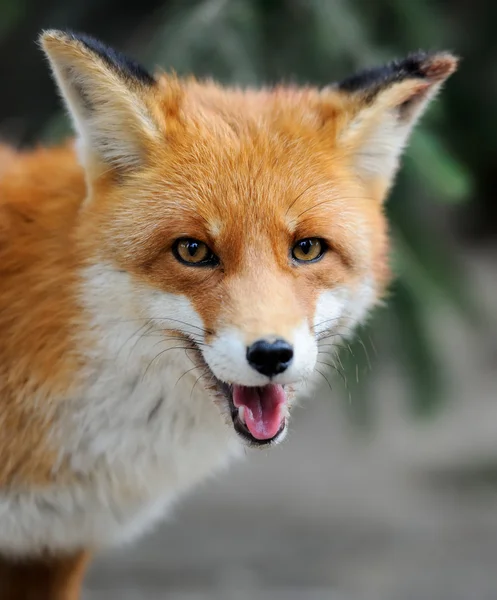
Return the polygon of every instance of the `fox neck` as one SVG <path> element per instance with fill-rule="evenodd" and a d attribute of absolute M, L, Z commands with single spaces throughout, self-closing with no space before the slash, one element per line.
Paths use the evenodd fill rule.
<path fill-rule="evenodd" d="M 204 471 L 201 454 L 203 443 L 209 460 L 213 459 L 212 452 L 219 455 L 215 460 L 223 461 L 226 456 L 236 452 L 238 445 L 234 432 L 227 424 L 230 415 L 222 413 L 223 407 L 206 391 L 200 370 L 195 367 L 188 355 L 189 345 L 173 333 L 168 334 L 146 319 L 137 317 L 136 304 L 154 304 L 154 291 L 137 288 L 129 275 L 101 262 L 87 267 L 81 273 L 81 299 L 87 319 L 83 345 L 86 349 L 82 387 L 67 406 L 67 420 L 63 419 L 63 428 L 66 433 L 74 423 L 74 429 L 64 443 L 64 454 L 72 463 L 71 470 L 91 471 L 93 461 L 102 456 L 120 455 L 132 458 L 135 466 L 143 459 L 143 472 L 147 472 L 151 455 L 174 461 L 179 445 L 184 456 L 190 454 L 195 466 L 189 465 L 189 477 Z M 167 315 L 181 315 L 181 305 L 185 300 L 172 296 L 161 299 L 159 311 L 167 311 Z M 182 469 L 178 462 L 173 469 Z"/>

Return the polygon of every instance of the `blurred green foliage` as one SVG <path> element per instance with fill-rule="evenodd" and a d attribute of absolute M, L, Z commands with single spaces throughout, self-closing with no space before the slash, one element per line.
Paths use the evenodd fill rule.
<path fill-rule="evenodd" d="M 0 6 L 0 41 L 19 24 L 21 37 L 47 26 L 79 28 L 125 48 L 151 67 L 158 65 L 182 74 L 193 73 L 245 85 L 287 80 L 325 85 L 357 69 L 394 58 L 421 47 L 427 50 L 448 48 L 457 52 L 469 51 L 467 37 L 463 36 L 464 20 L 474 18 L 473 4 L 464 1 L 404 0 L 210 0 L 160 2 L 144 0 L 130 10 L 128 5 L 111 0 L 47 0 L 44 10 L 32 0 L 2 0 Z M 444 393 L 442 362 L 432 338 L 429 313 L 439 305 L 458 311 L 462 319 L 476 315 L 454 255 L 454 241 L 439 223 L 452 205 L 460 205 L 475 195 L 478 167 L 464 142 L 464 133 L 457 135 L 456 126 L 461 127 L 461 106 L 457 93 L 442 94 L 413 136 L 399 177 L 388 204 L 394 242 L 393 265 L 398 277 L 388 302 L 388 309 L 375 318 L 343 359 L 351 391 L 353 411 L 363 420 L 371 413 L 364 387 L 355 385 L 360 372 L 382 358 L 382 337 L 389 336 L 389 353 L 394 347 L 400 368 L 404 370 L 415 414 L 430 414 Z M 59 137 L 67 128 L 53 101 L 40 109 L 39 118 L 24 129 L 28 140 L 42 129 L 48 138 Z M 472 40 L 475 47 L 485 45 L 491 33 L 486 25 L 487 37 L 479 38 L 475 28 Z M 19 47 L 19 40 L 11 35 L 5 46 Z M 368 349 L 378 345 L 379 356 Z M 456 88 L 464 95 L 463 85 L 455 83 Z M 481 124 L 482 118 L 466 115 Z"/>

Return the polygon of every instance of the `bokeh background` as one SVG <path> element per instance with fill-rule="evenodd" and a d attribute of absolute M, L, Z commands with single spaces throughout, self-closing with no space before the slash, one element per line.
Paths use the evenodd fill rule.
<path fill-rule="evenodd" d="M 186 499 L 163 527 L 132 547 L 101 556 L 92 569 L 85 592 L 87 600 L 189 599 L 250 600 L 488 600 L 497 598 L 497 236 L 497 3 L 487 0 L 124 0 L 0 0 L 0 137 L 19 146 L 58 141 L 70 132 L 36 39 L 41 28 L 56 27 L 85 31 L 132 54 L 145 64 L 247 85 L 287 80 L 325 85 L 352 72 L 418 50 L 450 49 L 462 57 L 460 67 L 413 136 L 388 206 L 394 242 L 392 260 L 397 276 L 386 307 L 378 311 L 336 368 L 342 374 L 328 373 L 330 384 L 296 411 L 289 441 L 274 451 L 256 453 Z"/>

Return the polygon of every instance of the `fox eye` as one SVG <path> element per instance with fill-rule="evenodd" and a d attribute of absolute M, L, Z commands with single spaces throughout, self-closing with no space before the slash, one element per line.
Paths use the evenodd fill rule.
<path fill-rule="evenodd" d="M 292 248 L 292 258 L 299 262 L 312 262 L 321 258 L 326 249 L 325 242 L 319 238 L 306 238 L 298 241 Z"/>
<path fill-rule="evenodd" d="M 216 266 L 219 262 L 219 260 L 205 243 L 192 238 L 181 238 L 176 241 L 173 247 L 173 252 L 178 261 L 179 261 L 190 266 Z"/>

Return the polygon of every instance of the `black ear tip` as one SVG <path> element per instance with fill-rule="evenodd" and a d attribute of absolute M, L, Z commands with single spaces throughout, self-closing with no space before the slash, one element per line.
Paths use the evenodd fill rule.
<path fill-rule="evenodd" d="M 408 79 L 424 79 L 434 83 L 441 82 L 449 76 L 457 69 L 458 58 L 447 52 L 428 53 L 420 51 L 412 54 L 401 60 L 393 61 L 386 65 L 362 71 L 347 78 L 338 84 L 338 89 L 347 92 L 371 91 L 373 89 L 378 91 L 387 87 L 392 84 Z"/>
<path fill-rule="evenodd" d="M 451 53 L 445 52 L 440 52 L 426 55 L 425 54 L 420 64 L 420 70 L 424 78 L 428 79 L 434 82 L 442 81 L 451 75 L 456 71 L 458 65 L 459 59 Z"/>
<path fill-rule="evenodd" d="M 118 71 L 120 75 L 139 82 L 144 85 L 150 86 L 155 84 L 155 79 L 148 71 L 137 62 L 120 52 L 106 45 L 97 39 L 87 34 L 68 30 L 46 30 L 40 36 L 40 40 L 45 49 L 50 43 L 75 44 L 81 46 L 86 50 L 97 56 L 111 68 Z"/>
<path fill-rule="evenodd" d="M 427 79 L 433 82 L 441 81 L 445 79 L 453 73 L 457 69 L 458 61 L 457 57 L 448 52 L 441 52 L 429 53 L 421 51 L 409 55 L 404 59 L 399 61 L 395 61 L 390 64 L 391 71 L 397 75 L 398 80 L 409 77 Z"/>

